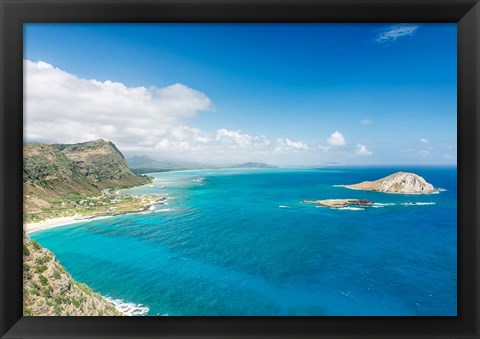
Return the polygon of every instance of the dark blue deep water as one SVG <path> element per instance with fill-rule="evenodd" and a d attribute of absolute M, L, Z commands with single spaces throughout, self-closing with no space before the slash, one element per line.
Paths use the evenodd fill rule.
<path fill-rule="evenodd" d="M 457 231 L 456 167 L 395 168 L 367 168 L 220 170 L 202 170 L 152 174 L 156 179 L 153 186 L 149 185 L 127 191 L 133 194 L 157 194 L 168 197 L 168 205 L 157 206 L 154 211 L 73 224 L 29 234 L 45 247 L 52 250 L 75 279 L 85 283 L 104 296 L 147 307 L 149 315 L 457 315 L 456 235 Z M 380 178 L 399 170 L 416 172 L 435 186 L 446 190 L 433 195 L 404 195 L 357 191 L 335 186 Z M 366 198 L 377 205 L 361 210 L 335 210 L 302 204 L 301 199 Z"/>

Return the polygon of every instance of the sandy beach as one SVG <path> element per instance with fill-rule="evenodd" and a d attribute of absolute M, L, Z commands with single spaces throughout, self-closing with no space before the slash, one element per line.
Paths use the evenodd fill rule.
<path fill-rule="evenodd" d="M 25 232 L 29 233 L 72 224 L 78 222 L 83 222 L 96 220 L 113 217 L 114 216 L 129 214 L 147 213 L 151 213 L 154 209 L 154 205 L 166 204 L 166 198 L 158 198 L 154 201 L 146 202 L 142 201 L 143 205 L 140 209 L 130 211 L 112 212 L 112 214 L 106 214 L 97 216 L 76 214 L 71 216 L 53 218 L 33 223 L 24 223 L 23 228 Z"/>
<path fill-rule="evenodd" d="M 67 225 L 82 221 L 82 222 L 102 219 L 111 217 L 113 216 L 104 216 L 94 217 L 78 215 L 62 217 L 48 219 L 40 222 L 24 224 L 23 228 L 25 232 L 30 233 L 34 232 L 48 229 Z"/>

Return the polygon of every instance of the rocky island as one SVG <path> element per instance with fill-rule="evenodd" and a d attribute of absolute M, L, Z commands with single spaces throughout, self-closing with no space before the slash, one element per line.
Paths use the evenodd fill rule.
<path fill-rule="evenodd" d="M 326 207 L 333 208 L 357 207 L 368 207 L 373 205 L 373 203 L 367 200 L 363 199 L 327 199 L 323 200 L 306 200 L 302 201 L 302 203 L 309 204 L 313 204 Z"/>
<path fill-rule="evenodd" d="M 411 194 L 429 194 L 433 193 L 437 190 L 422 177 L 416 174 L 407 172 L 398 172 L 374 181 L 365 181 L 357 184 L 349 185 L 343 186 L 350 189 L 383 192 L 388 193 Z"/>

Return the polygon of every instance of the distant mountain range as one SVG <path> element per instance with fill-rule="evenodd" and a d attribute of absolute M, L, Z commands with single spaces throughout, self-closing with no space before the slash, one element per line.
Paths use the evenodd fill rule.
<path fill-rule="evenodd" d="M 321 168 L 332 167 L 336 167 L 341 166 L 341 164 L 337 162 L 324 162 L 323 164 L 312 166 L 312 168 L 323 169 Z"/>
<path fill-rule="evenodd" d="M 200 163 L 184 161 L 175 161 L 163 160 L 161 161 L 153 159 L 147 155 L 134 155 L 126 158 L 127 166 L 134 172 L 138 174 L 176 170 L 197 169 L 202 169 L 215 167 L 210 165 Z"/>
<path fill-rule="evenodd" d="M 229 166 L 210 165 L 202 163 L 183 161 L 157 160 L 153 159 L 147 155 L 135 155 L 126 158 L 126 162 L 129 168 L 134 172 L 138 174 L 169 171 L 174 170 L 199 169 L 226 168 L 273 168 L 277 167 L 265 163 L 257 162 L 250 162 Z"/>
<path fill-rule="evenodd" d="M 277 168 L 277 166 L 275 166 L 260 162 L 245 162 L 247 163 L 237 164 L 239 165 L 230 166 L 230 168 Z"/>

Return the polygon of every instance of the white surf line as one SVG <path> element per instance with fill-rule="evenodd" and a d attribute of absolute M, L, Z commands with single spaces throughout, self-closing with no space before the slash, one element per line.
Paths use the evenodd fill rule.
<path fill-rule="evenodd" d="M 140 316 L 144 315 L 148 313 L 150 309 L 146 306 L 142 304 L 137 304 L 130 302 L 125 301 L 121 299 L 114 299 L 110 297 L 103 297 L 107 300 L 113 304 L 118 311 L 129 316 Z"/>

